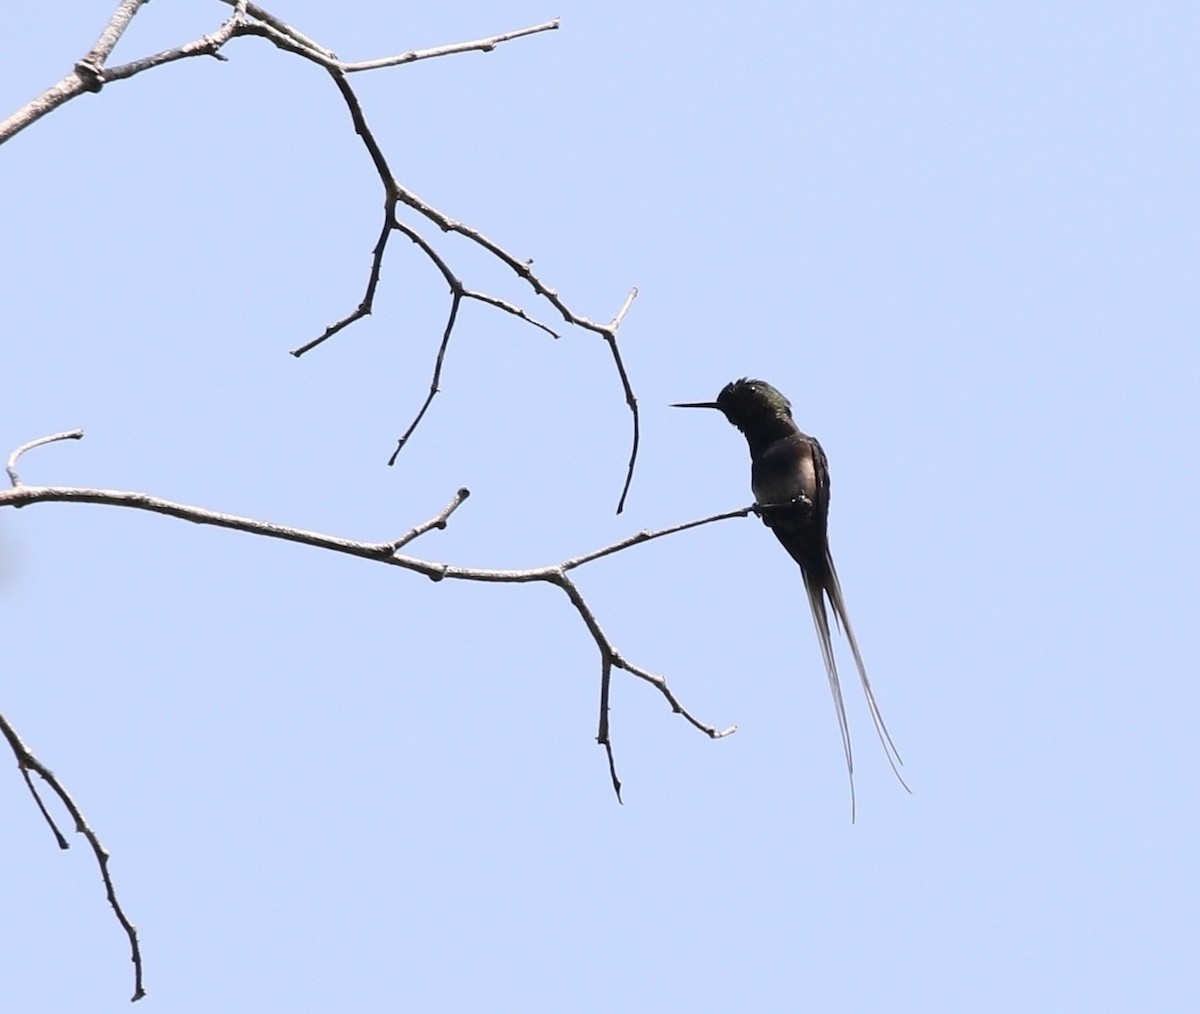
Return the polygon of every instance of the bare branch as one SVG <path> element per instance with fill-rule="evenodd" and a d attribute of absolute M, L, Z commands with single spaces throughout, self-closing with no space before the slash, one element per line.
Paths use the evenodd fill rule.
<path fill-rule="evenodd" d="M 350 112 L 355 131 L 366 147 L 384 187 L 386 197 L 385 212 L 385 221 L 394 223 L 395 196 L 391 192 L 389 182 L 393 177 L 381 147 L 367 124 L 360 102 L 345 76 L 339 69 L 330 69 L 330 75 L 338 88 Z"/>
<path fill-rule="evenodd" d="M 247 12 L 255 19 L 265 24 L 291 39 L 304 48 L 335 62 L 337 58 L 335 54 L 299 31 L 292 26 L 285 23 L 258 5 L 251 3 L 247 5 Z M 229 6 L 235 6 L 240 0 L 221 0 Z"/>
<path fill-rule="evenodd" d="M 102 83 L 126 79 L 149 69 L 182 59 L 198 56 L 211 56 L 223 61 L 225 57 L 218 52 L 234 35 L 239 34 L 246 15 L 247 0 L 238 0 L 235 11 L 218 30 L 179 47 L 162 51 L 156 54 L 102 71 Z"/>
<path fill-rule="evenodd" d="M 602 661 L 602 669 L 600 691 L 600 713 L 597 740 L 605 749 L 612 785 L 618 801 L 623 805 L 621 794 L 621 783 L 616 770 L 614 751 L 612 746 L 609 727 L 609 708 L 612 662 L 611 658 L 607 658 Z"/>
<path fill-rule="evenodd" d="M 423 418 L 440 388 L 440 380 L 445 357 L 457 318 L 459 309 L 466 292 L 462 282 L 451 270 L 446 262 L 428 242 L 413 229 L 392 217 L 391 226 L 408 237 L 439 270 L 451 291 L 451 304 L 447 320 L 435 359 L 433 372 L 427 396 L 407 430 L 398 440 L 397 445 L 387 463 L 389 467 L 393 466 L 400 452 Z"/>
<path fill-rule="evenodd" d="M 491 583 L 524 583 L 543 581 L 565 587 L 567 572 L 600 558 L 673 533 L 756 512 L 754 505 L 653 531 L 642 531 L 617 542 L 557 564 L 525 569 L 496 569 L 463 567 L 429 561 L 398 554 L 394 550 L 414 538 L 411 531 L 399 539 L 374 542 L 355 540 L 207 509 L 137 492 L 82 487 L 34 486 L 21 484 L 10 490 L 0 491 L 0 507 L 22 507 L 41 502 L 88 503 L 129 508 L 161 514 L 195 523 L 241 531 L 255 535 L 298 543 L 385 563 L 415 572 L 435 580 L 451 579 Z M 440 514 L 418 526 L 418 535 L 432 528 L 442 528 L 447 515 Z M 451 514 L 470 493 L 461 489 L 452 503 Z M 30 447 L 49 442 L 49 437 L 25 446 Z"/>
<path fill-rule="evenodd" d="M 397 551 L 418 537 L 435 528 L 441 530 L 445 530 L 449 518 L 470 495 L 470 490 L 463 486 L 457 492 L 455 496 L 440 513 L 431 519 L 415 526 L 403 536 L 391 543 L 392 550 Z"/>
<path fill-rule="evenodd" d="M 651 684 L 667 699 L 675 713 L 679 714 L 697 729 L 704 733 L 712 739 L 724 738 L 734 733 L 737 728 L 735 724 L 720 730 L 706 723 L 701 722 L 679 703 L 663 677 L 659 676 L 629 662 L 618 655 L 614 654 L 612 664 Z"/>
<path fill-rule="evenodd" d="M 504 301 L 483 293 L 467 290 L 433 246 L 418 233 L 403 222 L 393 221 L 391 227 L 401 232 L 417 245 L 443 276 L 451 292 L 451 304 L 447 320 L 435 359 L 434 367 L 427 396 L 410 425 L 398 440 L 397 445 L 387 463 L 389 467 L 394 465 L 401 451 L 420 423 L 440 389 L 441 376 L 445 358 L 461 304 L 464 299 L 472 299 L 492 305 L 512 314 L 545 331 L 555 338 L 559 337 L 554 331 L 530 317 L 522 310 Z"/>
<path fill-rule="evenodd" d="M 623 306 L 603 333 L 604 340 L 608 344 L 622 384 L 627 404 L 632 414 L 632 433 L 631 450 L 625 479 L 616 512 L 622 514 L 631 485 L 640 444 L 640 419 L 635 395 L 616 341 L 617 331 L 638 293 L 636 286 L 630 292 Z"/>
<path fill-rule="evenodd" d="M 402 230 L 418 243 L 418 239 L 396 218 L 397 205 L 402 202 L 446 232 L 454 232 L 478 245 L 517 274 L 568 323 L 600 335 L 608 345 L 632 418 L 631 451 L 616 513 L 623 512 L 634 474 L 640 441 L 640 418 L 634 393 L 617 341 L 617 332 L 638 290 L 633 289 L 618 314 L 607 324 L 601 324 L 575 312 L 532 271 L 532 260 L 518 258 L 474 228 L 447 217 L 397 181 L 377 140 L 367 124 L 360 102 L 347 80 L 348 74 L 471 51 L 489 52 L 505 42 L 558 29 L 558 19 L 468 42 L 456 43 L 364 61 L 341 62 L 334 53 L 249 0 L 222 0 L 235 10 L 218 30 L 182 45 L 108 69 L 103 65 L 145 0 L 123 0 L 95 46 L 78 63 L 73 73 L 0 125 L 0 144 L 73 96 L 174 61 L 195 56 L 221 57 L 220 50 L 234 36 L 260 36 L 281 49 L 326 68 L 345 101 L 356 131 L 373 162 L 385 193 L 384 222 L 373 250 L 365 294 L 356 308 L 326 328 L 322 334 L 292 350 L 294 357 L 302 356 L 360 319 L 371 314 L 391 228 Z M 429 394 L 389 461 L 389 465 L 425 415 L 437 393 L 441 367 L 462 299 L 469 298 L 499 308 L 557 337 L 557 333 L 508 301 L 469 289 L 433 254 L 431 245 L 420 241 L 423 251 L 432 258 L 451 286 L 450 324 L 443 332 Z"/>
<path fill-rule="evenodd" d="M 372 312 L 374 297 L 381 275 L 383 255 L 392 232 L 392 223 L 386 220 L 372 254 L 372 262 L 367 286 L 362 300 L 356 309 L 336 323 L 329 325 L 321 335 L 291 351 L 291 355 L 298 358 L 319 345 L 351 324 Z"/>
<path fill-rule="evenodd" d="M 409 192 L 395 181 L 379 144 L 368 124 L 358 98 L 341 70 L 330 66 L 329 71 L 347 106 L 356 132 L 367 149 L 385 190 L 384 224 L 373 251 L 368 283 L 362 301 L 352 312 L 330 326 L 319 336 L 293 350 L 291 355 L 300 357 L 356 321 L 371 313 L 382 269 L 382 263 L 391 229 L 399 230 L 417 245 L 443 276 L 451 291 L 451 306 L 436 357 L 429 390 L 414 419 L 400 438 L 388 462 L 391 467 L 426 414 L 439 390 L 442 368 L 462 300 L 469 298 L 492 305 L 524 320 L 557 338 L 558 333 L 513 304 L 485 293 L 469 290 L 432 245 L 396 215 L 397 205 Z M 633 442 L 630 460 L 617 512 L 622 511 L 632 479 L 639 441 L 639 423 L 635 397 L 616 343 L 616 331 L 636 295 L 635 288 L 608 328 L 596 327 L 609 343 L 633 417 Z M 450 219 L 421 202 L 432 214 L 431 220 L 445 231 Z M 511 265 L 520 263 L 506 252 L 502 260 Z M 586 318 L 567 316 L 568 322 L 577 323 Z M 523 277 L 536 279 L 528 269 L 527 261 Z M 534 290 L 550 291 L 538 281 Z M 563 304 L 559 301 L 554 304 L 562 312 Z M 469 230 L 473 235 L 483 237 L 476 230 Z"/>
<path fill-rule="evenodd" d="M 350 112 L 356 132 L 366 146 L 386 190 L 384 224 L 374 249 L 366 293 L 358 307 L 345 317 L 329 327 L 318 337 L 293 350 L 292 354 L 297 357 L 304 355 L 352 323 L 372 312 L 375 295 L 382 270 L 382 260 L 392 229 L 401 232 L 413 242 L 441 273 L 451 291 L 451 304 L 437 353 L 429 390 L 415 417 L 398 441 L 387 465 L 393 466 L 399 454 L 423 419 L 439 391 L 442 369 L 462 300 L 468 298 L 494 306 L 522 319 L 557 338 L 558 334 L 511 303 L 485 293 L 469 290 L 431 243 L 395 215 L 400 189 L 391 176 L 385 157 L 366 120 L 357 96 L 342 73 L 337 70 L 329 70 Z M 631 481 L 633 461 L 631 461 L 625 489 Z M 635 411 L 635 455 L 637 436 L 637 419 Z M 627 397 L 633 397 L 625 378 Z M 632 295 L 617 318 L 627 310 Z"/>
<path fill-rule="evenodd" d="M 96 69 L 102 68 L 134 17 L 149 0 L 122 0 L 109 22 L 90 51 L 79 62 Z"/>
<path fill-rule="evenodd" d="M 90 89 L 78 71 L 74 71 L 4 120 L 0 122 L 0 145 L 18 133 L 61 105 Z"/>
<path fill-rule="evenodd" d="M 184 44 L 110 68 L 104 66 L 132 20 L 150 0 L 122 0 L 90 51 L 76 62 L 73 72 L 0 123 L 0 145 L 65 102 L 85 92 L 98 92 L 106 83 L 125 79 L 167 63 L 198 56 L 220 56 L 219 51 L 234 36 L 256 35 L 266 38 L 278 47 L 312 61 L 340 74 L 396 65 L 474 50 L 488 52 L 504 42 L 558 28 L 558 19 L 478 40 L 407 52 L 384 58 L 343 64 L 334 53 L 260 7 L 245 0 L 221 0 L 235 10 L 216 31 Z"/>
<path fill-rule="evenodd" d="M 382 69 L 434 58 L 474 51 L 489 52 L 505 42 L 560 28 L 560 20 L 556 18 L 541 24 L 513 30 L 473 41 L 448 44 L 420 50 L 409 50 L 385 57 L 353 62 L 339 60 L 335 54 L 255 4 L 250 4 L 247 13 L 260 24 L 248 23 L 237 34 L 257 35 L 270 41 L 280 48 L 320 64 L 329 70 L 346 74 Z M 233 5 L 236 0 L 222 0 L 226 4 Z"/>
<path fill-rule="evenodd" d="M 287 50 L 327 68 L 344 99 L 356 132 L 365 145 L 385 190 L 385 228 L 375 247 L 366 295 L 357 308 L 318 337 L 292 351 L 296 357 L 304 354 L 355 321 L 370 314 L 379 277 L 388 226 L 404 232 L 431 259 L 446 278 L 452 292 L 451 324 L 444 332 L 430 393 L 387 463 L 394 464 L 398 454 L 424 416 L 438 390 L 440 368 L 461 300 L 468 297 L 491 303 L 554 334 L 549 328 L 536 322 L 523 311 L 497 298 L 469 292 L 440 256 L 395 214 L 397 202 L 410 207 L 445 232 L 453 232 L 475 243 L 510 268 L 533 289 L 536 295 L 547 300 L 566 322 L 601 335 L 608 345 L 632 416 L 633 429 L 630 458 L 616 513 L 623 511 L 633 477 L 640 442 L 640 425 L 637 403 L 617 341 L 617 332 L 638 291 L 633 288 L 619 311 L 606 326 L 576 313 L 532 271 L 532 260 L 522 260 L 472 227 L 453 219 L 427 203 L 393 177 L 381 147 L 366 121 L 362 106 L 345 75 L 350 72 L 473 49 L 489 50 L 497 43 L 558 27 L 558 20 L 474 42 L 421 51 L 379 61 L 350 64 L 320 54 L 285 30 L 286 26 L 248 24 L 239 29 L 239 34 L 258 34 Z"/>
<path fill-rule="evenodd" d="M 34 487 L 17 484 L 13 489 L 0 492 L 0 507 L 21 507 L 40 502 L 90 503 L 137 509 L 190 521 L 339 552 L 412 571 L 436 581 L 447 579 L 491 583 L 549 583 L 563 590 L 574 607 L 600 652 L 603 697 L 607 703 L 607 674 L 612 667 L 620 668 L 655 687 L 675 712 L 711 738 L 722 738 L 734 729 L 720 730 L 696 718 L 679 702 L 664 679 L 624 659 L 606 635 L 581 592 L 567 574 L 585 564 L 657 538 L 710 523 L 748 515 L 756 509 L 752 506 L 653 531 L 642 531 L 610 545 L 552 565 L 523 569 L 493 569 L 456 566 L 401 554 L 399 550 L 427 531 L 445 528 L 449 518 L 470 494 L 466 488 L 460 489 L 443 510 L 396 539 L 376 542 L 359 541 L 215 511 L 135 492 L 75 487 Z M 75 434 L 61 434 L 28 443 L 9 459 L 14 463 L 20 451 Z M 601 740 L 610 754 L 606 702 L 602 708 Z M 613 767 L 614 788 L 620 791 Z"/>
<path fill-rule="evenodd" d="M 22 455 L 30 450 L 50 443 L 69 439 L 74 440 L 82 439 L 84 432 L 81 428 L 70 431 L 66 431 L 37 439 L 26 443 L 15 449 L 9 456 L 6 469 L 13 487 L 17 487 L 21 485 L 19 477 L 15 470 L 17 462 Z"/>
<path fill-rule="evenodd" d="M 338 64 L 340 69 L 346 73 L 352 73 L 373 70 L 410 63 L 422 60 L 472 51 L 490 52 L 498 45 L 511 40 L 547 31 L 555 30 L 560 27 L 560 20 L 556 18 L 542 24 L 520 29 L 478 40 L 441 46 L 422 50 L 412 50 L 393 56 L 372 60 Z"/>
<path fill-rule="evenodd" d="M 530 316 L 522 309 L 507 301 L 484 293 L 471 290 L 464 290 L 463 297 L 485 303 L 502 310 L 516 317 L 549 334 L 552 338 L 558 339 L 562 336 L 552 328 Z"/>
<path fill-rule="evenodd" d="M 656 530 L 644 530 L 610 545 L 570 559 L 560 565 L 564 571 L 569 571 L 603 557 L 646 542 L 693 528 L 758 512 L 759 506 L 755 504 L 734 510 Z"/>
<path fill-rule="evenodd" d="M 441 341 L 436 355 L 434 368 L 429 390 L 423 403 L 406 431 L 398 440 L 397 445 L 387 463 L 389 466 L 393 466 L 400 452 L 424 417 L 434 398 L 440 389 L 440 380 L 445 357 L 461 304 L 463 296 L 461 288 L 456 288 L 452 297 L 451 305 Z"/>
<path fill-rule="evenodd" d="M 638 291 L 634 288 L 609 324 L 600 324 L 575 312 L 532 271 L 532 261 L 517 258 L 476 230 L 442 214 L 397 182 L 346 75 L 472 51 L 489 52 L 506 42 L 559 28 L 559 19 L 479 39 L 356 62 L 341 61 L 333 52 L 249 0 L 222 0 L 233 11 L 216 30 L 186 43 L 110 67 L 108 62 L 132 21 L 149 0 L 118 0 L 116 9 L 93 46 L 63 79 L 0 123 L 0 145 L 73 97 L 167 64 L 202 55 L 224 60 L 223 48 L 235 37 L 259 36 L 285 51 L 324 67 L 336 84 L 384 189 L 384 221 L 372 253 L 366 289 L 358 306 L 316 338 L 292 351 L 297 358 L 372 312 L 387 245 L 393 230 L 404 233 L 429 258 L 449 286 L 451 303 L 434 363 L 428 395 L 398 445 L 397 452 L 415 431 L 439 390 L 444 361 L 463 300 L 473 300 L 508 313 L 557 338 L 560 334 L 512 302 L 468 288 L 431 244 L 396 216 L 401 203 L 445 231 L 459 234 L 505 264 L 570 324 L 600 335 L 608 345 L 633 419 L 632 449 L 617 511 L 624 510 L 638 453 L 640 427 L 637 403 L 617 342 L 617 333 Z M 443 529 L 470 492 L 461 488 L 442 511 L 389 542 L 362 542 L 207 510 L 135 492 L 69 487 L 31 487 L 23 484 L 15 467 L 25 452 L 52 442 L 83 437 L 79 429 L 28 442 L 10 453 L 6 468 L 13 489 L 0 492 L 0 506 L 20 507 L 39 502 L 95 503 L 126 507 L 358 556 L 407 569 L 438 581 L 446 578 L 497 583 L 547 582 L 564 590 L 599 650 L 601 667 L 601 713 L 598 741 L 604 746 L 614 790 L 620 800 L 621 792 L 609 730 L 608 711 L 612 669 L 619 668 L 654 686 L 677 714 L 714 739 L 728 734 L 698 720 L 681 705 L 663 678 L 622 659 L 567 572 L 596 559 L 679 530 L 748 513 L 751 508 L 638 535 L 556 565 L 520 570 L 494 570 L 451 566 L 402 555 L 399 551 L 431 529 Z M 27 748 L 10 724 L 0 715 L 0 730 L 6 737 L 33 798 L 62 848 L 69 844 L 43 800 L 30 773 L 36 773 L 57 795 L 90 845 L 98 863 L 110 905 L 129 938 L 135 973 L 134 1001 L 145 995 L 138 932 L 120 906 L 108 867 L 109 854 L 72 799 L 53 774 Z"/>
<path fill-rule="evenodd" d="M 532 270 L 532 260 L 522 260 L 475 229 L 449 217 L 425 202 L 410 190 L 393 179 L 392 184 L 394 195 L 398 200 L 427 218 L 445 232 L 453 232 L 475 243 L 507 266 L 533 289 L 536 294 L 551 304 L 568 323 L 600 335 L 608 345 L 622 385 L 627 404 L 631 411 L 633 428 L 631 454 L 616 513 L 623 511 L 632 479 L 639 447 L 640 427 L 637 403 L 617 341 L 617 332 L 637 294 L 637 288 L 631 290 L 620 310 L 608 324 L 600 324 L 573 311 L 559 296 L 557 291 L 547 286 Z"/>
<path fill-rule="evenodd" d="M 69 849 L 69 844 L 53 820 L 29 776 L 30 771 L 36 772 L 61 800 L 75 822 L 75 829 L 87 839 L 100 870 L 109 904 L 128 938 L 135 972 L 135 988 L 131 1001 L 138 1001 L 147 994 L 144 987 L 142 958 L 137 930 L 122 908 L 109 869 L 110 854 L 87 821 L 79 807 L 51 770 L 41 763 L 25 744 L 5 717 L 0 713 L 0 729 L 16 758 L 18 765 L 39 809 L 51 828 L 61 849 Z"/>
<path fill-rule="evenodd" d="M 220 48 L 237 33 L 246 16 L 247 0 L 229 0 L 235 11 L 217 31 L 181 46 L 110 69 L 105 67 L 105 63 L 132 20 L 148 0 L 122 0 L 117 10 L 91 50 L 75 64 L 73 72 L 0 123 L 0 145 L 59 106 L 85 92 L 98 92 L 109 81 L 125 79 L 143 71 L 174 61 L 195 56 L 218 56 Z"/>

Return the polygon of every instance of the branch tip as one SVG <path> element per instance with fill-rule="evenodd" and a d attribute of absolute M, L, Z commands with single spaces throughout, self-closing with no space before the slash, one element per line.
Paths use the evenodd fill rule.
<path fill-rule="evenodd" d="M 610 742 L 606 741 L 602 744 L 606 751 L 611 781 L 619 805 L 623 805 L 623 800 L 621 790 L 622 786 L 616 771 L 614 753 Z"/>
<path fill-rule="evenodd" d="M 50 435 L 30 441 L 18 447 L 10 453 L 6 467 L 7 473 L 14 488 L 20 487 L 21 483 L 16 470 L 17 461 L 27 452 L 41 446 L 64 440 L 78 440 L 83 438 L 84 432 L 82 428 Z"/>

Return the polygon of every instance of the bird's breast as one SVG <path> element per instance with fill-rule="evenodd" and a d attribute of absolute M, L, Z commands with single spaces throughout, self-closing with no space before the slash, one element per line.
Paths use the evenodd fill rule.
<path fill-rule="evenodd" d="M 806 453 L 791 440 L 780 441 L 768 448 L 752 466 L 752 491 L 760 504 L 787 503 L 801 496 L 814 503 L 817 486 L 816 470 L 811 453 Z"/>

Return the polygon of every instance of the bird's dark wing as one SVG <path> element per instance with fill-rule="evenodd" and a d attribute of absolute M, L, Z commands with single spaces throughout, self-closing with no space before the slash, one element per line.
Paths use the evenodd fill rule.
<path fill-rule="evenodd" d="M 820 519 L 823 534 L 826 527 L 829 507 L 831 483 L 827 457 L 823 449 L 816 438 L 800 434 L 809 444 L 813 464 L 814 482 L 814 489 L 810 498 L 813 502 L 815 515 Z"/>

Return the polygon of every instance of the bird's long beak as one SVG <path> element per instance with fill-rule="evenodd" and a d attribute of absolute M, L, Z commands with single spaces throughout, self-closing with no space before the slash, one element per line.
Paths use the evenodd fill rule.
<path fill-rule="evenodd" d="M 670 407 L 705 408 L 720 410 L 721 406 L 715 402 L 704 402 L 700 403 L 676 403 L 669 406 Z"/>

